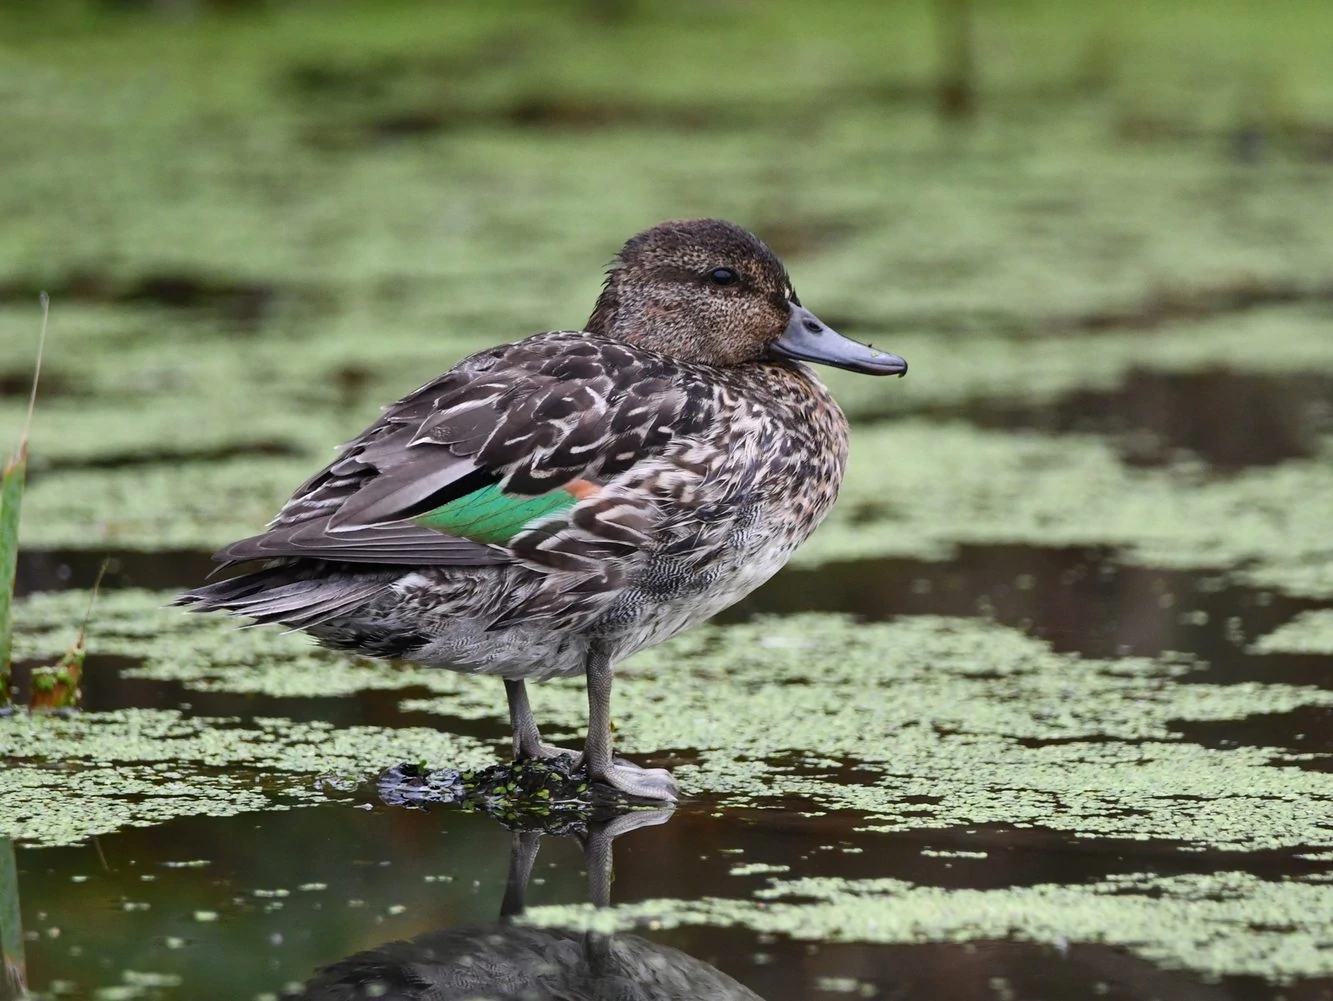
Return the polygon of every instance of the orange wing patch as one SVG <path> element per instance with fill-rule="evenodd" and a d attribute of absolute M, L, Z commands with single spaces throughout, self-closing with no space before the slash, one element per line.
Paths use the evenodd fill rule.
<path fill-rule="evenodd" d="M 585 479 L 576 479 L 563 486 L 563 489 L 578 500 L 583 501 L 596 495 L 602 489 L 601 485 Z"/>

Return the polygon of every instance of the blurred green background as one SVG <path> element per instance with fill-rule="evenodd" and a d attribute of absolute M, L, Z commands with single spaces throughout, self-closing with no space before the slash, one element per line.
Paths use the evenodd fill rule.
<path fill-rule="evenodd" d="M 833 326 L 909 357 L 913 376 L 894 385 L 829 375 L 860 433 L 861 464 L 814 560 L 864 552 L 934 554 L 963 539 L 1110 543 L 1190 561 L 1237 563 L 1286 545 L 1285 562 L 1319 563 L 1325 473 L 1316 468 L 1184 497 L 1179 476 L 1145 480 L 1138 466 L 1165 468 L 1232 444 L 1231 468 L 1319 455 L 1328 380 L 1295 388 L 1289 377 L 1333 372 L 1328 306 L 1333 297 L 1333 8 L 1323 1 L 1070 3 L 1018 0 L 808 4 L 778 0 L 468 4 L 409 2 L 106 2 L 6 4 L 0 72 L 0 430 L 10 437 L 19 424 L 37 325 L 37 291 L 53 293 L 52 331 L 23 532 L 30 545 L 208 548 L 255 530 L 316 462 L 393 400 L 478 347 L 584 321 L 609 258 L 626 236 L 663 218 L 720 214 L 756 230 L 785 257 L 804 300 Z M 1149 385 L 1146 415 L 1100 425 L 1075 394 L 1121 392 L 1140 375 L 1223 371 L 1276 378 L 1256 387 Z M 1278 492 L 1302 498 L 1304 542 L 1271 534 L 1261 518 L 1221 533 L 1200 528 Z M 1097 431 L 1021 448 L 993 430 Z M 1180 431 L 1180 412 L 1223 407 Z"/>

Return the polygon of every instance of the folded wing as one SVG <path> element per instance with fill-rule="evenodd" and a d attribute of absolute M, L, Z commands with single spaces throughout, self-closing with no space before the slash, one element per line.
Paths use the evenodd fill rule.
<path fill-rule="evenodd" d="M 700 420 L 686 403 L 689 397 L 662 358 L 611 340 L 592 339 L 583 333 L 560 332 L 541 335 L 475 355 L 387 409 L 382 418 L 343 448 L 338 458 L 297 490 L 264 534 L 232 544 L 215 555 L 228 563 L 261 559 L 305 557 L 339 562 L 426 566 L 478 566 L 541 558 L 541 547 L 517 553 L 508 543 L 597 494 L 603 484 L 645 459 L 662 454 L 673 438 Z M 626 545 L 624 517 L 607 518 L 608 543 Z M 624 510 L 623 498 L 607 511 Z"/>

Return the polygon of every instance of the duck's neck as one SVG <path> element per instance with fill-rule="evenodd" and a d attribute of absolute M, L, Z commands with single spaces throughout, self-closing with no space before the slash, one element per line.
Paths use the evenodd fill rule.
<path fill-rule="evenodd" d="M 613 336 L 620 307 L 619 299 L 609 282 L 599 297 L 593 311 L 584 326 L 584 330 L 590 333 L 609 337 Z"/>

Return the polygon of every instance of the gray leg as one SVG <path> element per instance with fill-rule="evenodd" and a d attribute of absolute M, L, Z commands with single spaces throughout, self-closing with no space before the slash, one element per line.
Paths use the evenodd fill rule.
<path fill-rule="evenodd" d="M 654 808 L 637 808 L 604 821 L 590 821 L 585 835 L 579 839 L 583 848 L 587 873 L 589 899 L 595 908 L 609 908 L 613 876 L 612 843 L 616 837 L 642 827 L 659 825 L 669 820 L 674 810 L 674 805 Z M 585 948 L 592 970 L 607 969 L 604 965 L 611 957 L 612 935 L 589 930 L 585 937 Z"/>
<path fill-rule="evenodd" d="M 504 683 L 508 700 L 513 732 L 513 752 L 515 760 L 550 758 L 565 754 L 577 758 L 577 752 L 542 742 L 528 699 L 524 681 L 506 679 Z"/>
<path fill-rule="evenodd" d="M 605 820 L 589 822 L 585 835 L 580 838 L 588 874 L 588 892 L 590 901 L 596 908 L 610 907 L 610 889 L 613 877 L 612 856 L 612 843 L 618 837 L 637 829 L 664 824 L 672 817 L 675 806 L 664 806 L 653 808 L 638 808 Z"/>
<path fill-rule="evenodd" d="M 612 752 L 610 705 L 613 672 L 610 657 L 595 643 L 590 650 L 586 666 L 589 721 L 584 757 L 591 781 L 604 783 L 629 796 L 674 803 L 679 795 L 678 787 L 668 771 L 660 768 L 644 769 L 623 760 L 614 760 Z"/>
<path fill-rule="evenodd" d="M 542 833 L 535 831 L 521 831 L 515 833 L 512 841 L 505 893 L 501 906 L 500 916 L 502 920 L 522 915 L 525 905 L 525 893 L 537 855 Z"/>

